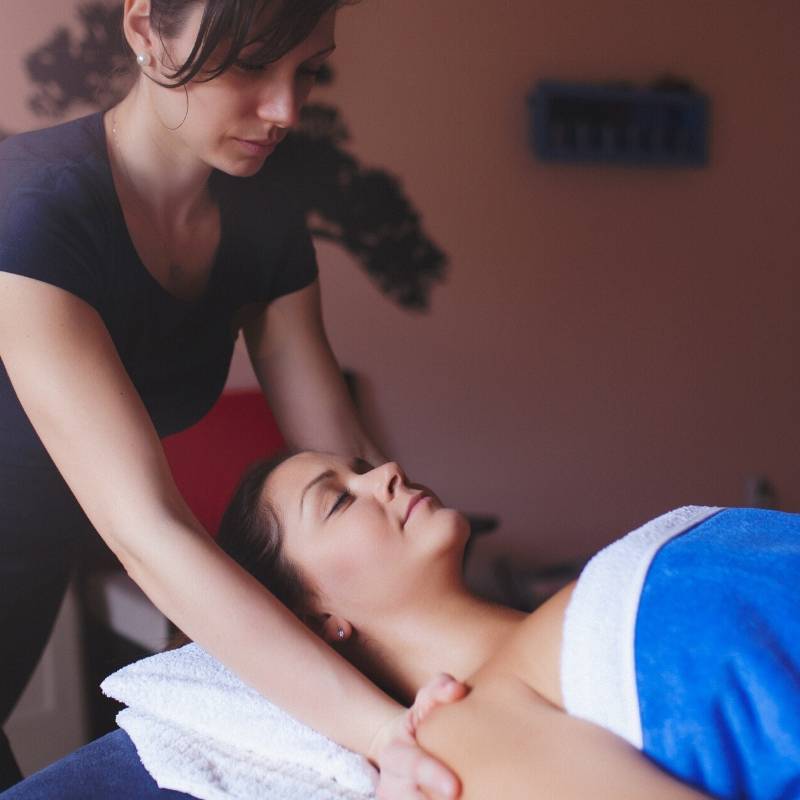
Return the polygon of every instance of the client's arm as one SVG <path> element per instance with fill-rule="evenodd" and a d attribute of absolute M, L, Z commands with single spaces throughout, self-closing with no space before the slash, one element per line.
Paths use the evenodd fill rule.
<path fill-rule="evenodd" d="M 698 800 L 705 796 L 666 774 L 625 741 L 597 726 L 569 716 L 546 701 L 519 679 L 508 673 L 495 671 L 484 675 L 478 674 L 468 697 L 460 702 L 437 709 L 419 726 L 417 738 L 420 744 L 451 767 L 461 777 L 464 800 L 484 800 L 489 797 L 501 797 L 505 800 L 642 800 Z"/>

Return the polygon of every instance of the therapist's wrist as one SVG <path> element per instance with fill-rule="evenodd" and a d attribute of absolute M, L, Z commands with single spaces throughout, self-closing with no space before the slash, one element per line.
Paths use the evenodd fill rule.
<path fill-rule="evenodd" d="M 386 710 L 385 716 L 379 720 L 372 734 L 367 751 L 365 755 L 374 766 L 379 767 L 380 755 L 396 736 L 408 709 L 398 703 L 393 703 Z"/>

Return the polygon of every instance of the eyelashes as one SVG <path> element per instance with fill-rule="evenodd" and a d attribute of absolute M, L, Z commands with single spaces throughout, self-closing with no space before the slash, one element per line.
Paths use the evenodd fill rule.
<path fill-rule="evenodd" d="M 339 494 L 337 499 L 326 518 L 330 518 L 345 501 L 352 496 L 350 492 L 346 490 Z"/>

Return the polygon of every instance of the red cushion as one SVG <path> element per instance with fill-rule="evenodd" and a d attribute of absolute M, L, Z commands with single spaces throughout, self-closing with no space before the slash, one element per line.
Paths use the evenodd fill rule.
<path fill-rule="evenodd" d="M 224 510 L 245 468 L 255 461 L 273 454 L 285 445 L 276 423 L 260 391 L 255 390 L 225 391 L 212 409 L 202 420 L 189 429 L 165 438 L 163 444 L 176 484 L 191 509 L 209 533 L 215 536 Z"/>

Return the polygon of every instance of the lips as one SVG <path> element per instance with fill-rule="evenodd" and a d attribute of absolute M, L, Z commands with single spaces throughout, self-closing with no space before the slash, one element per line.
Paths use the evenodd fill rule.
<path fill-rule="evenodd" d="M 425 492 L 420 492 L 412 497 L 408 505 L 406 513 L 402 523 L 405 527 L 405 525 L 415 505 L 429 495 Z"/>
<path fill-rule="evenodd" d="M 240 136 L 240 140 L 251 144 L 258 145 L 264 147 L 271 147 L 276 145 L 281 142 L 284 136 L 278 136 L 276 137 L 270 138 L 263 140 L 251 139 L 247 139 Z"/>

